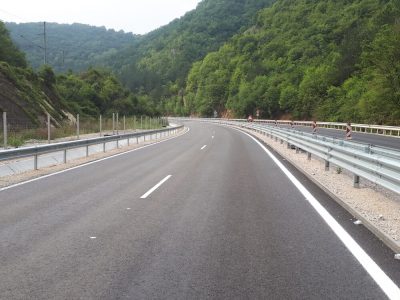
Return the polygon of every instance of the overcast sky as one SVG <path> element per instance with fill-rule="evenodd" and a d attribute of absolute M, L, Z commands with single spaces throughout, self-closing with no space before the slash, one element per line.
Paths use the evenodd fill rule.
<path fill-rule="evenodd" d="M 40 22 L 44 21 L 70 24 L 75 23 L 80 23 L 98 26 L 104 26 L 109 29 L 122 30 L 139 34 L 143 34 L 148 32 L 168 23 L 176 18 L 183 16 L 186 12 L 194 9 L 201 0 L 66 0 L 62 1 L 56 0 L 1 0 L 0 9 L 0 20 L 7 22 L 15 22 L 19 23 L 32 22 Z"/>

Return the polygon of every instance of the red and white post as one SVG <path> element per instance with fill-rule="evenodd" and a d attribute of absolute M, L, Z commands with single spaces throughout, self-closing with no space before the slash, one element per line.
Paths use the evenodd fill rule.
<path fill-rule="evenodd" d="M 349 121 L 346 125 L 346 135 L 345 139 L 347 140 L 351 140 L 352 138 L 352 127 L 350 122 Z"/>
<path fill-rule="evenodd" d="M 312 134 L 317 134 L 318 129 L 316 121 L 313 121 L 312 124 Z"/>

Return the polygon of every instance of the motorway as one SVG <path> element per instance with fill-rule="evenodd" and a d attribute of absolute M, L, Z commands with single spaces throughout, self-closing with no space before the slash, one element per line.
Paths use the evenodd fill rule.
<path fill-rule="evenodd" d="M 20 185 L 0 190 L 0 299 L 387 299 L 400 299 L 400 261 L 394 260 L 392 252 L 362 226 L 353 225 L 354 219 L 321 190 L 283 160 L 272 158 L 262 146 L 249 136 L 236 130 L 211 124 L 188 122 L 189 132 L 177 138 Z"/>

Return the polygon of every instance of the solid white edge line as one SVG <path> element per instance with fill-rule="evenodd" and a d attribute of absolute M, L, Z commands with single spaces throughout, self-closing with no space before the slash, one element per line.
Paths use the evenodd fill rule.
<path fill-rule="evenodd" d="M 0 187 L 0 192 L 20 186 L 37 181 L 43 179 L 60 174 L 67 172 L 84 167 L 90 165 L 103 161 L 127 154 L 144 149 L 148 147 L 154 146 L 161 143 L 169 141 L 173 139 L 181 137 L 183 134 L 187 134 L 190 130 L 190 128 L 186 127 L 187 130 L 181 135 L 176 136 L 157 142 L 138 148 L 106 157 L 86 163 L 60 171 L 45 175 L 25 181 L 8 186 L 1 188 Z"/>
<path fill-rule="evenodd" d="M 207 146 L 208 145 L 204 145 L 200 150 L 204 150 Z"/>
<path fill-rule="evenodd" d="M 169 179 L 173 176 L 172 175 L 168 175 L 148 191 L 143 195 L 139 198 L 144 199 L 145 199 L 150 195 L 163 184 Z"/>
<path fill-rule="evenodd" d="M 300 192 L 309 202 L 314 209 L 322 218 L 346 247 L 358 261 L 388 297 L 390 299 L 400 299 L 400 289 L 361 247 L 351 236 L 332 216 L 319 202 L 298 180 L 271 152 L 254 137 L 247 133 L 239 130 L 241 132 L 245 134 L 255 141 L 267 154 L 290 180 Z"/>

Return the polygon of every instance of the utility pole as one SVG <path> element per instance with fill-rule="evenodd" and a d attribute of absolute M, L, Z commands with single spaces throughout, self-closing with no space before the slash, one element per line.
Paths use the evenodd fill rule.
<path fill-rule="evenodd" d="M 46 66 L 47 62 L 47 44 L 46 27 L 46 22 L 43 22 L 43 30 L 44 42 L 43 40 L 44 44 L 44 63 Z"/>

